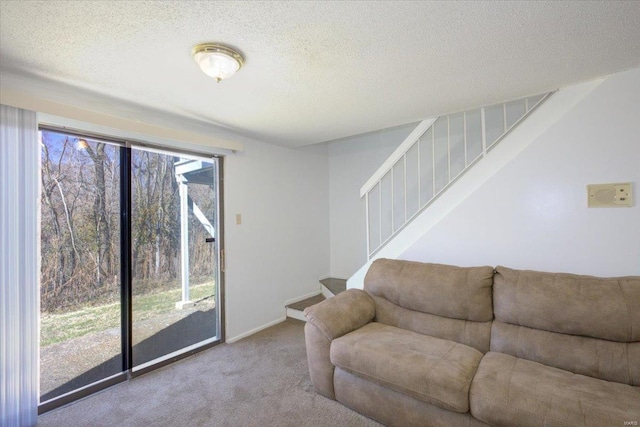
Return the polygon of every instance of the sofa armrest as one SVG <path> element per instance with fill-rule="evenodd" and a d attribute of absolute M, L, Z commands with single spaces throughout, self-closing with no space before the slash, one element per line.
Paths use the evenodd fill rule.
<path fill-rule="evenodd" d="M 350 289 L 311 307 L 305 309 L 304 314 L 308 322 L 313 325 L 330 341 L 346 334 L 363 326 L 372 321 L 375 315 L 375 304 L 372 298 L 364 291 L 357 289 Z"/>
<path fill-rule="evenodd" d="M 375 314 L 375 304 L 370 296 L 366 292 L 356 289 L 352 289 L 305 309 L 304 313 L 307 319 L 305 327 L 305 336 L 307 355 L 311 380 L 317 392 L 331 399 L 335 400 L 333 381 L 335 368 L 330 359 L 331 341 L 365 325 L 373 319 Z"/>

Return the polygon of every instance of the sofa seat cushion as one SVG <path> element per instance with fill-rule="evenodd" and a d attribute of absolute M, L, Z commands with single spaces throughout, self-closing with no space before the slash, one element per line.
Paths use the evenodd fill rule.
<path fill-rule="evenodd" d="M 472 382 L 470 393 L 471 412 L 474 417 L 495 426 L 623 426 L 625 421 L 632 422 L 640 420 L 640 388 L 585 376 L 501 353 L 489 352 L 484 357 Z"/>
<path fill-rule="evenodd" d="M 331 345 L 330 358 L 334 365 L 354 375 L 428 403 L 463 414 L 469 410 L 469 387 L 483 354 L 474 348 L 456 342 L 424 335 L 376 322 L 372 322 L 359 329 L 334 340 Z"/>

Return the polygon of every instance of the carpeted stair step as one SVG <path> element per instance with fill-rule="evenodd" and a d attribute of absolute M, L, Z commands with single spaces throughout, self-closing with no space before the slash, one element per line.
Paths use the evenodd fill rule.
<path fill-rule="evenodd" d="M 347 281 L 345 279 L 331 278 L 327 278 L 319 281 L 322 285 L 322 291 L 323 295 L 328 298 L 336 295 L 346 290 L 346 285 Z"/>
<path fill-rule="evenodd" d="M 305 308 L 323 301 L 327 298 L 330 298 L 346 290 L 346 280 L 335 278 L 328 278 L 320 280 L 321 285 L 321 294 L 293 303 L 286 305 L 286 316 L 292 318 L 304 321 L 306 321 L 303 312 Z"/>
<path fill-rule="evenodd" d="M 286 305 L 286 313 L 287 317 L 288 317 L 304 321 L 306 321 L 303 313 L 304 309 L 311 306 L 321 302 L 327 299 L 321 294 L 319 294 L 294 303 Z"/>

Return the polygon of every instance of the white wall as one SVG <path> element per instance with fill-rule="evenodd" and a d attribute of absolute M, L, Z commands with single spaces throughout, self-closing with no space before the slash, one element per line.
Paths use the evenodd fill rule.
<path fill-rule="evenodd" d="M 399 257 L 403 259 L 464 265 L 503 265 L 515 268 L 609 276 L 640 275 L 640 161 L 640 69 L 611 76 L 474 193 L 431 229 Z M 631 181 L 634 186 L 635 207 L 630 208 L 586 208 L 586 184 Z"/>
<path fill-rule="evenodd" d="M 329 162 L 329 196 L 330 218 L 330 276 L 340 278 L 348 278 L 364 264 L 367 258 L 366 245 L 365 202 L 359 195 L 360 189 L 376 170 L 403 141 L 417 124 L 410 124 L 334 141 L 328 144 Z"/>
<path fill-rule="evenodd" d="M 231 340 L 270 323 L 283 319 L 285 315 L 285 301 L 319 291 L 318 279 L 329 271 L 329 214 L 328 158 L 321 150 L 295 150 L 253 141 L 244 141 L 245 151 L 224 157 L 225 179 L 224 186 L 226 262 L 226 340 Z M 242 225 L 236 225 L 236 214 L 242 214 Z"/>

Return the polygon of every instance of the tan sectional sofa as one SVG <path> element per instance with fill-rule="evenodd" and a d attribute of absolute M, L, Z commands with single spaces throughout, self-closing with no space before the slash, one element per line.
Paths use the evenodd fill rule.
<path fill-rule="evenodd" d="M 311 380 L 318 392 L 388 426 L 620 426 L 640 424 L 640 276 L 607 279 L 584 276 L 513 270 L 505 267 L 460 267 L 382 259 L 372 264 L 365 278 L 364 290 L 352 289 L 305 310 L 306 319 L 305 334 Z"/>

